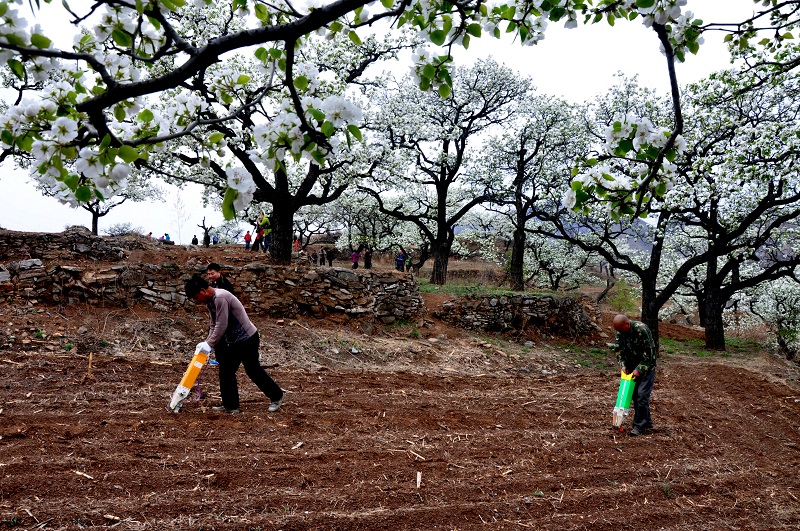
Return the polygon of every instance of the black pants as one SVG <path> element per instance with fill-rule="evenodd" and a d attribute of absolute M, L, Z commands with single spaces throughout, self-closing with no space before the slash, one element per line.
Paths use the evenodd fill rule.
<path fill-rule="evenodd" d="M 633 393 L 634 413 L 633 425 L 637 427 L 641 430 L 652 427 L 649 403 L 650 396 L 653 388 L 655 375 L 655 367 L 645 374 L 640 376 L 639 381 L 636 382 Z"/>
<path fill-rule="evenodd" d="M 216 346 L 216 358 L 219 363 L 220 390 L 223 406 L 227 409 L 238 409 L 240 405 L 237 378 L 236 374 L 240 365 L 244 365 L 246 374 L 271 401 L 276 401 L 282 398 L 283 391 L 260 365 L 258 349 L 260 340 L 258 331 L 245 341 L 227 345 L 223 340 Z"/>

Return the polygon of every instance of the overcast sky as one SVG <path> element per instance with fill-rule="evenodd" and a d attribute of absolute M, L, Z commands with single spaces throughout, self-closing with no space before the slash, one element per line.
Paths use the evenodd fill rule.
<path fill-rule="evenodd" d="M 490 55 L 532 79 L 541 93 L 562 97 L 575 103 L 590 100 L 613 85 L 616 71 L 631 76 L 638 73 L 641 83 L 666 93 L 668 86 L 665 60 L 659 51 L 659 43 L 654 32 L 638 21 L 620 22 L 612 29 L 604 22 L 567 31 L 555 23 L 549 26 L 544 40 L 536 46 L 525 47 L 489 38 L 473 39 L 469 49 L 456 58 L 462 64 Z M 210 208 L 203 208 L 200 187 L 192 185 L 183 191 L 166 186 L 165 203 L 125 203 L 100 220 L 100 233 L 115 224 L 129 222 L 146 233 L 152 231 L 155 236 L 168 233 L 179 243 L 188 243 L 194 234 L 202 238 L 202 230 L 196 227 L 206 217 L 206 225 L 218 226 L 222 221 L 222 214 Z M 16 169 L 10 160 L 0 166 L 0 181 L 4 193 L 0 197 L 0 227 L 18 231 L 58 232 L 71 225 L 91 226 L 91 218 L 88 212 L 59 204 L 55 199 L 42 197 L 31 184 L 25 170 Z M 689 56 L 686 63 L 678 66 L 677 73 L 681 85 L 701 79 L 714 71 L 729 67 L 729 58 L 720 33 L 710 33 L 697 56 Z M 685 8 L 691 10 L 705 22 L 736 22 L 751 15 L 755 5 L 752 0 L 690 0 Z M 179 227 L 175 206 L 179 194 L 188 217 Z"/>

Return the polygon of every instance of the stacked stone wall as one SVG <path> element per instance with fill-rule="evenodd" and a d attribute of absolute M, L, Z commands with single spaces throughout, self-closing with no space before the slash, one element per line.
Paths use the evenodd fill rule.
<path fill-rule="evenodd" d="M 508 331 L 534 329 L 542 333 L 577 338 L 596 332 L 602 331 L 598 324 L 599 312 L 596 304 L 590 297 L 561 297 L 519 294 L 494 296 L 468 296 L 445 301 L 439 310 L 435 311 L 435 315 L 441 319 L 467 329 L 504 332 Z"/>
<path fill-rule="evenodd" d="M 126 250 L 139 249 L 153 243 L 140 238 L 112 239 L 95 236 L 84 228 L 72 228 L 62 233 L 28 233 L 0 230 L 0 290 L 6 297 L 57 305 L 87 304 L 123 307 L 144 303 L 165 312 L 191 308 L 194 304 L 183 295 L 185 282 L 194 274 L 203 272 L 204 266 L 166 262 L 159 264 L 126 264 Z M 238 267 L 224 267 L 223 272 L 235 287 L 237 295 L 250 311 L 285 317 L 306 314 L 322 317 L 330 313 L 341 313 L 353 316 L 368 315 L 387 323 L 418 318 L 425 312 L 418 285 L 413 276 L 395 271 L 355 270 L 336 267 L 310 267 L 306 264 L 278 266 L 262 262 L 255 262 Z M 515 294 L 499 296 L 470 296 L 447 301 L 433 313 L 441 319 L 468 329 L 500 332 L 533 328 L 540 332 L 576 338 L 600 330 L 598 308 L 589 297 L 561 297 Z"/>
<path fill-rule="evenodd" d="M 423 312 L 423 304 L 416 282 L 409 276 L 395 272 L 357 271 L 336 267 L 312 269 L 302 266 L 276 266 L 260 263 L 254 263 L 239 267 L 224 268 L 223 272 L 236 288 L 236 293 L 251 311 L 289 317 L 302 313 L 320 316 L 329 313 L 343 313 L 355 316 L 364 314 L 371 315 L 387 323 L 400 319 L 415 319 Z M 200 269 L 186 269 L 174 263 L 130 265 L 84 266 L 53 264 L 47 266 L 38 258 L 0 264 L 0 289 L 9 295 L 48 304 L 67 304 L 88 303 L 93 305 L 128 306 L 138 303 L 150 304 L 156 309 L 168 312 L 191 305 L 183 293 L 185 283 L 193 273 L 202 273 Z"/>

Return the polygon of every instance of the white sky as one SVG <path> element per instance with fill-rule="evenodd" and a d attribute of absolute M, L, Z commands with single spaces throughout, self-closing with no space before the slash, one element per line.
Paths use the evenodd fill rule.
<path fill-rule="evenodd" d="M 665 60 L 659 51 L 659 43 L 653 31 L 644 27 L 640 20 L 631 22 L 619 21 L 613 29 L 603 22 L 570 30 L 563 29 L 560 24 L 550 24 L 543 41 L 532 47 L 523 47 L 491 38 L 473 39 L 469 49 L 456 58 L 462 64 L 490 56 L 532 78 L 540 93 L 558 96 L 574 102 L 590 100 L 614 84 L 614 74 L 619 71 L 628 76 L 638 74 L 641 83 L 666 93 L 668 86 Z M 126 203 L 116 208 L 100 220 L 100 234 L 111 225 L 130 222 L 145 233 L 152 231 L 155 237 L 167 232 L 179 243 L 188 243 L 194 234 L 202 238 L 202 230 L 196 227 L 206 217 L 206 225 L 219 226 L 223 220 L 221 213 L 202 206 L 201 187 L 192 185 L 181 191 L 174 187 L 167 187 L 163 203 Z M 16 169 L 10 160 L 0 166 L 0 182 L 3 192 L 0 196 L 0 227 L 20 231 L 59 232 L 69 225 L 91 226 L 91 218 L 88 212 L 62 205 L 57 200 L 41 196 L 30 182 L 25 170 Z M 678 66 L 677 72 L 680 85 L 696 81 L 715 71 L 729 67 L 729 58 L 720 33 L 707 34 L 698 56 L 688 56 L 686 63 Z M 706 22 L 735 22 L 750 16 L 755 6 L 752 0 L 690 0 L 686 7 Z M 189 218 L 179 226 L 174 209 L 179 193 Z"/>

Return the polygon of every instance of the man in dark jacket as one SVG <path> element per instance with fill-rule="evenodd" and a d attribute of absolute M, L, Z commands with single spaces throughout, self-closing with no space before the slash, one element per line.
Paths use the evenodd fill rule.
<path fill-rule="evenodd" d="M 206 274 L 209 283 L 211 287 L 224 289 L 233 294 L 234 290 L 233 285 L 222 275 L 220 263 L 211 263 L 207 265 Z"/>
<path fill-rule="evenodd" d="M 632 374 L 635 382 L 633 394 L 634 410 L 633 426 L 629 433 L 630 436 L 639 436 L 646 430 L 653 428 L 650 412 L 649 401 L 654 383 L 656 363 L 656 353 L 654 341 L 650 330 L 644 323 L 637 321 L 632 321 L 625 315 L 619 314 L 614 317 L 613 324 L 616 333 L 617 355 L 621 368 L 625 374 Z"/>

